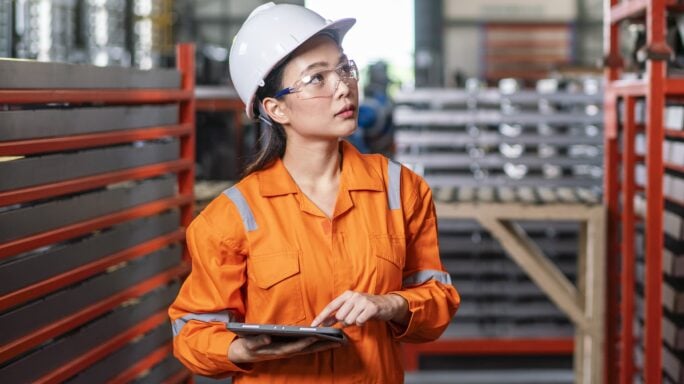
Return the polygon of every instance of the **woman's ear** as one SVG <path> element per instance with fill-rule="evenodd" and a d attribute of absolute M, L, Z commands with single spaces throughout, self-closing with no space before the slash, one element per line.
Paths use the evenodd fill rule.
<path fill-rule="evenodd" d="M 262 101 L 262 105 L 264 109 L 268 114 L 272 121 L 274 121 L 282 125 L 289 123 L 289 118 L 285 110 L 284 103 L 274 98 L 266 98 Z"/>

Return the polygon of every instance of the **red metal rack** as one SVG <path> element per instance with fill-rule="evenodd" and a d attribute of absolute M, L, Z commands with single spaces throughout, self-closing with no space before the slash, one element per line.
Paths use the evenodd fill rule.
<path fill-rule="evenodd" d="M 664 210 L 663 181 L 665 168 L 662 148 L 666 133 L 663 119 L 666 97 L 684 96 L 684 79 L 667 78 L 666 65 L 671 52 L 666 42 L 666 16 L 669 11 L 682 12 L 682 5 L 672 0 L 632 0 L 628 1 L 606 0 L 604 21 L 606 94 L 605 103 L 605 191 L 604 200 L 608 208 L 607 267 L 607 318 L 605 359 L 606 365 L 604 382 L 631 383 L 638 372 L 647 383 L 660 383 L 662 379 L 663 356 L 662 326 L 663 248 L 664 244 L 663 223 Z M 636 307 L 635 276 L 636 253 L 635 246 L 636 225 L 642 219 L 635 212 L 634 197 L 643 191 L 635 182 L 635 168 L 646 160 L 646 208 L 643 220 L 645 235 L 644 323 L 642 332 L 644 351 L 643 367 L 636 366 L 633 351 L 639 340 L 633 328 Z M 648 59 L 645 73 L 641 79 L 623 80 L 623 61 L 620 55 L 620 23 L 634 20 L 646 21 L 647 43 L 643 49 Z M 635 154 L 635 138 L 639 130 L 644 130 L 646 137 L 645 160 Z M 645 100 L 645 128 L 635 121 L 636 105 L 638 100 Z M 679 136 L 681 132 L 667 132 L 668 135 Z M 620 102 L 624 108 L 619 110 Z"/>
<path fill-rule="evenodd" d="M 481 57 L 482 77 L 491 83 L 507 77 L 513 77 L 528 81 L 534 81 L 548 76 L 551 70 L 572 63 L 572 26 L 564 23 L 520 23 L 516 24 L 508 23 L 488 23 L 483 26 L 483 40 Z"/>
<path fill-rule="evenodd" d="M 173 287 L 189 270 L 186 251 L 178 250 L 184 239 L 184 229 L 193 217 L 195 103 L 194 98 L 194 45 L 182 44 L 177 47 L 177 71 L 166 71 L 179 79 L 178 86 L 155 87 L 107 85 L 96 77 L 90 77 L 88 90 L 78 84 L 55 87 L 20 86 L 0 86 L 0 105 L 11 111 L 27 108 L 50 111 L 57 105 L 61 108 L 98 109 L 152 106 L 171 106 L 177 110 L 176 123 L 150 126 L 133 126 L 128 129 L 102 130 L 50 137 L 35 137 L 12 140 L 0 134 L 0 156 L 19 156 L 73 154 L 118 144 L 127 145 L 152 140 L 177 143 L 177 153 L 172 160 L 152 160 L 140 165 L 73 177 L 58 177 L 58 181 L 48 182 L 11 189 L 0 188 L 0 213 L 12 212 L 13 207 L 31 207 L 35 204 L 59 202 L 96 191 L 107 191 L 115 185 L 145 181 L 171 174 L 173 182 L 171 195 L 151 199 L 116 210 L 35 232 L 0 239 L 0 263 L 46 246 L 72 244 L 78 241 L 109 231 L 110 227 L 147 219 L 166 212 L 177 212 L 175 229 L 151 237 L 134 245 L 53 274 L 47 278 L 9 291 L 5 288 L 0 294 L 0 317 L 15 313 L 41 301 L 52 300 L 56 295 L 76 291 L 84 284 L 156 252 L 161 252 L 176 244 L 177 255 L 184 254 L 177 263 L 165 262 L 166 268 L 146 264 L 147 274 L 104 297 L 66 313 L 59 312 L 55 320 L 15 335 L 6 333 L 0 347 L 0 376 L 18 371 L 14 369 L 39 348 L 49 346 L 57 340 L 71 340 L 89 326 L 120 309 L 140 302 L 144 295 L 166 289 L 165 301 L 173 294 Z M 59 382 L 79 374 L 155 330 L 169 326 L 164 303 L 146 317 L 124 329 L 120 333 L 74 358 L 32 378 L 30 382 Z M 111 379 L 115 382 L 125 382 L 156 366 L 171 353 L 171 341 L 166 342 Z M 120 70 L 48 63 L 28 63 L 25 68 L 35 68 L 43 74 L 58 66 L 77 78 L 84 72 L 121 75 Z M 188 372 L 180 368 L 167 378 L 168 382 L 180 382 L 189 379 Z M 135 80 L 150 78 L 144 71 L 129 70 Z M 33 354 L 33 362 L 41 360 Z"/>

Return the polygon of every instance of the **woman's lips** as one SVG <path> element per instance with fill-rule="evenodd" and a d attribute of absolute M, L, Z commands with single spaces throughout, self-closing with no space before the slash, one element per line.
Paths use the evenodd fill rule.
<path fill-rule="evenodd" d="M 354 106 L 350 106 L 346 107 L 335 115 L 336 116 L 346 119 L 353 117 L 355 110 Z"/>

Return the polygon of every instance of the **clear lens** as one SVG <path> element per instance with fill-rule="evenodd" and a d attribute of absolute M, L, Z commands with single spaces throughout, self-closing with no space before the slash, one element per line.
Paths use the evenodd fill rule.
<path fill-rule="evenodd" d="M 298 99 L 307 99 L 321 97 L 330 97 L 335 93 L 340 81 L 344 81 L 347 85 L 355 90 L 359 76 L 357 67 L 353 60 L 341 64 L 334 69 L 324 70 L 305 75 L 302 79 L 295 84 L 291 93 L 295 94 Z"/>

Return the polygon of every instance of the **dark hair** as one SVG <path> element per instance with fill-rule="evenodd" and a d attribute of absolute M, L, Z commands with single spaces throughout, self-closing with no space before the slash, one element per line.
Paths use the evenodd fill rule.
<path fill-rule="evenodd" d="M 274 121 L 271 121 L 271 127 L 261 122 L 261 136 L 259 139 L 260 144 L 259 149 L 255 156 L 254 160 L 247 165 L 243 173 L 245 176 L 265 168 L 278 158 L 283 157 L 286 145 L 286 134 L 282 125 Z M 282 87 L 284 70 L 290 58 L 288 57 L 276 66 L 268 75 L 264 81 L 265 85 L 257 88 L 253 112 L 255 116 L 259 116 L 260 112 L 258 106 L 264 98 L 273 97 Z"/>

